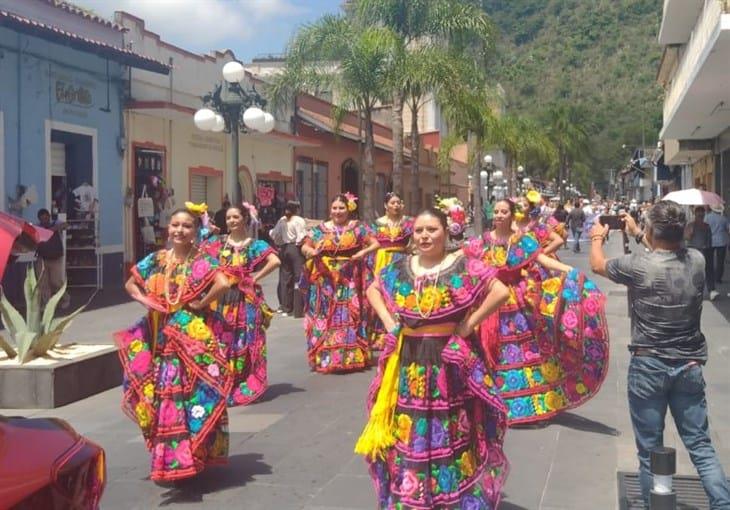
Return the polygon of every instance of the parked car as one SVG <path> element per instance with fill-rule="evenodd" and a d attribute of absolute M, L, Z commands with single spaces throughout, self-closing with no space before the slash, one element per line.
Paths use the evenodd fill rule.
<path fill-rule="evenodd" d="M 53 418 L 0 417 L 0 509 L 27 510 L 97 510 L 105 487 L 106 473 L 104 449 L 80 435 L 65 421 Z"/>

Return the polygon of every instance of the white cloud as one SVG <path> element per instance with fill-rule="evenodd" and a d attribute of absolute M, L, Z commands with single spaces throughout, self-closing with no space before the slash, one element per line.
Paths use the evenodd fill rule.
<path fill-rule="evenodd" d="M 294 17 L 302 14 L 305 10 L 288 0 L 116 0 L 112 2 L 108 0 L 75 0 L 76 3 L 94 10 L 103 16 L 113 18 L 113 11 L 125 11 L 145 20 L 146 28 L 160 35 L 163 39 L 186 48 L 203 52 L 213 49 L 224 49 L 230 45 L 231 40 L 242 42 L 266 36 L 262 31 L 270 30 L 277 23 L 277 19 Z"/>

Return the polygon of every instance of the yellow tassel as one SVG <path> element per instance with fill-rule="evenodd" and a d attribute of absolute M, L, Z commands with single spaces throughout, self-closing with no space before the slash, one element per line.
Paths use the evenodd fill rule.
<path fill-rule="evenodd" d="M 396 425 L 394 415 L 398 395 L 400 355 L 403 341 L 403 331 L 398 336 L 396 348 L 386 362 L 383 375 L 374 406 L 372 407 L 368 421 L 355 446 L 355 453 L 363 455 L 373 460 L 377 457 L 383 458 L 386 450 L 395 444 L 396 438 L 394 433 Z"/>

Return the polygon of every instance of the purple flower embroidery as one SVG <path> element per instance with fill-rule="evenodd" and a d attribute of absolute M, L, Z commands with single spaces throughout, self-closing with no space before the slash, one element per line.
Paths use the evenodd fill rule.
<path fill-rule="evenodd" d="M 460 504 L 460 510 L 481 510 L 487 508 L 485 503 L 479 498 L 471 494 L 467 494 L 462 497 Z"/>
<path fill-rule="evenodd" d="M 426 451 L 427 447 L 427 443 L 425 437 L 418 436 L 413 442 L 413 446 L 414 452 L 418 453 L 422 453 Z"/>
<path fill-rule="evenodd" d="M 445 445 L 446 439 L 446 432 L 444 429 L 442 424 L 439 419 L 433 419 L 431 423 L 431 448 L 439 448 Z"/>
<path fill-rule="evenodd" d="M 528 329 L 529 326 L 527 321 L 523 314 L 519 313 L 514 316 L 515 323 L 519 332 L 522 332 Z"/>
<path fill-rule="evenodd" d="M 507 364 L 515 363 L 521 361 L 521 354 L 520 348 L 516 345 L 512 344 L 508 344 L 503 347 L 502 354 L 504 359 Z"/>

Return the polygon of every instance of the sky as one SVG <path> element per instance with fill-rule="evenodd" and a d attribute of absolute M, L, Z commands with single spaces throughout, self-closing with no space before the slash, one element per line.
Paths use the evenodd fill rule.
<path fill-rule="evenodd" d="M 115 11 L 125 11 L 145 20 L 145 25 L 147 29 L 160 35 L 163 40 L 197 53 L 207 53 L 213 50 L 231 49 L 241 61 L 247 62 L 258 56 L 283 54 L 288 42 L 299 26 L 315 21 L 322 15 L 338 13 L 343 0 L 70 0 L 75 4 L 92 10 L 99 15 L 111 19 Z"/>

